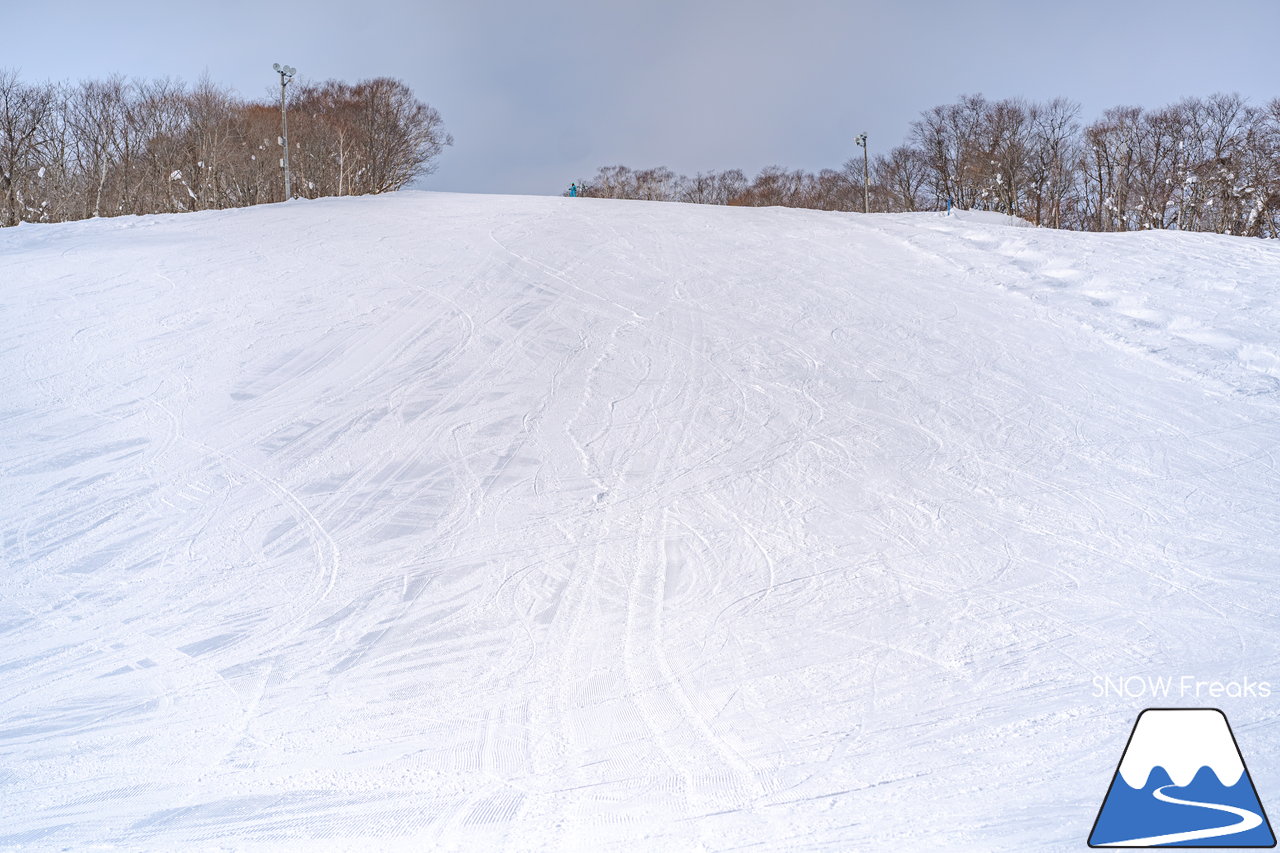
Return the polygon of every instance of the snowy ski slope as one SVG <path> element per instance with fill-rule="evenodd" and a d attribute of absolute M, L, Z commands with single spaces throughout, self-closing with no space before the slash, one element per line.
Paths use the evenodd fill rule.
<path fill-rule="evenodd" d="M 1038 230 L 988 215 L 881 216 L 574 199 L 403 193 L 176 216 L 111 219 L 0 232 L 0 848 L 540 850 L 1081 850 L 1138 711 L 1148 705 L 1219 706 L 1228 714 L 1262 801 L 1280 812 L 1278 699 L 1095 696 L 1095 676 L 1280 680 L 1280 473 L 1280 246 L 1258 240 L 1170 233 L 1095 235 Z"/>

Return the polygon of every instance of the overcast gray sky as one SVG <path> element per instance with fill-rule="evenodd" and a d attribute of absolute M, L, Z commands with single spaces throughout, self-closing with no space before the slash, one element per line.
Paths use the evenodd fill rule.
<path fill-rule="evenodd" d="M 17 68 L 26 80 L 168 75 L 193 81 L 204 73 L 248 96 L 266 95 L 276 83 L 272 62 L 292 63 L 304 78 L 356 80 L 381 75 L 401 78 L 441 113 L 456 142 L 422 186 L 438 190 L 556 194 L 602 165 L 667 166 L 682 172 L 737 167 L 751 173 L 769 164 L 810 169 L 837 167 L 855 152 L 851 137 L 866 130 L 874 153 L 901 144 L 919 112 L 967 93 L 1039 99 L 1062 95 L 1081 101 L 1087 119 L 1116 104 L 1158 106 L 1188 95 L 1238 91 L 1258 104 L 1280 95 L 1280 73 L 1275 48 L 1280 19 L 1279 0 L 1248 2 L 975 0 L 914 2 L 711 0 L 623 2 L 572 0 L 443 0 L 429 3 L 386 0 L 252 0 L 192 3 L 143 0 L 67 0 L 54 4 L 0 0 L 0 67 Z"/>

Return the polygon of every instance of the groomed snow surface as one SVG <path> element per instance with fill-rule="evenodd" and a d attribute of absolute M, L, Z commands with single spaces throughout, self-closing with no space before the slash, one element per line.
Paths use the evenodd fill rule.
<path fill-rule="evenodd" d="M 1095 696 L 1096 675 L 1280 680 L 1276 637 L 1280 622 L 1280 246 L 1258 240 L 1173 233 L 1090 235 L 1017 227 L 999 217 L 849 214 L 596 200 L 404 193 L 176 216 L 114 219 L 0 230 L 0 848 L 37 849 L 771 850 L 1081 850 L 1139 710 L 1148 705 L 1220 706 L 1228 715 L 1263 803 L 1280 796 L 1277 699 Z"/>

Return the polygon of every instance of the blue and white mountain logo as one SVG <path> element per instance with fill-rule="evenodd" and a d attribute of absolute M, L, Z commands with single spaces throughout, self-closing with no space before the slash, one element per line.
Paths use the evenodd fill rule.
<path fill-rule="evenodd" d="M 1138 717 L 1089 838 L 1089 847 L 1194 847 L 1271 848 L 1277 843 L 1225 715 L 1217 709 L 1153 709 L 1144 710 Z"/>

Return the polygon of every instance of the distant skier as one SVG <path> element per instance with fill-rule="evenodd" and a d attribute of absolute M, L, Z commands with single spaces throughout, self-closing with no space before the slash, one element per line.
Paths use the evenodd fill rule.
<path fill-rule="evenodd" d="M 578 187 L 576 183 L 572 183 L 569 189 L 569 197 L 578 197 Z"/>

